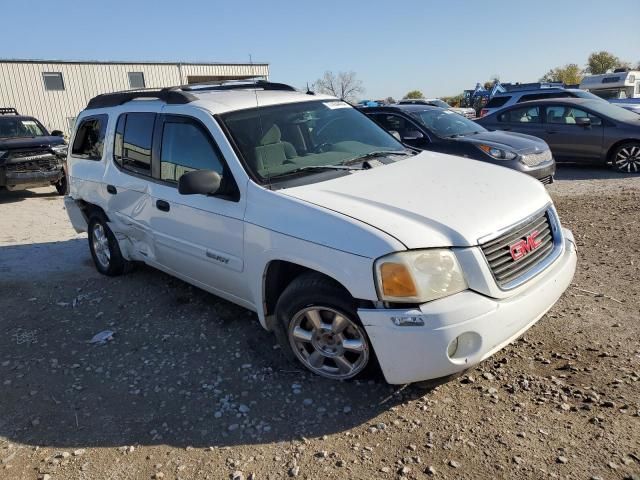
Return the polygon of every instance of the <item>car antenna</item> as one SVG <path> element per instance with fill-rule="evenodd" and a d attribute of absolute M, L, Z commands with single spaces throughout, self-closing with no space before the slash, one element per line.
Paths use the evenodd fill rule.
<path fill-rule="evenodd" d="M 249 58 L 254 87 L 254 92 L 256 103 L 256 108 L 258 117 L 259 133 L 259 142 L 261 142 L 264 137 L 264 132 L 261 114 L 259 105 L 259 101 L 257 91 L 257 81 L 251 54 L 249 54 Z M 267 180 L 269 183 L 269 189 L 271 189 L 271 184 L 270 177 L 268 174 L 268 164 L 264 165 L 267 175 Z M 255 149 L 256 153 L 259 149 Z"/>

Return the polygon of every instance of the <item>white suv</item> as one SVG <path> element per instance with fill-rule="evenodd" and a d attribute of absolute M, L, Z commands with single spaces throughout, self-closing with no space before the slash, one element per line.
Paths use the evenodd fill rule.
<path fill-rule="evenodd" d="M 576 250 L 571 232 L 561 228 L 556 211 L 543 185 L 530 177 L 499 166 L 439 153 L 410 151 L 358 110 L 332 97 L 300 93 L 283 84 L 254 82 L 107 94 L 94 98 L 79 116 L 68 157 L 70 191 L 64 202 L 75 230 L 88 232 L 90 250 L 98 270 L 108 276 L 125 273 L 133 262 L 143 262 L 256 312 L 263 327 L 275 333 L 285 351 L 315 373 L 333 379 L 349 379 L 378 363 L 387 382 L 399 384 L 446 376 L 469 368 L 508 344 L 534 324 L 559 298 L 575 274 Z"/>

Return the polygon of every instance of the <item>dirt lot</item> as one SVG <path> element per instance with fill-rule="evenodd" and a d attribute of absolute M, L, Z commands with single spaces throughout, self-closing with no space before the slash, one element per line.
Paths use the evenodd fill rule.
<path fill-rule="evenodd" d="M 579 246 L 579 266 L 573 285 L 556 305 L 527 335 L 467 374 L 430 390 L 415 386 L 392 388 L 377 378 L 337 384 L 306 373 L 282 360 L 272 337 L 260 329 L 254 314 L 146 267 L 116 279 L 99 276 L 93 268 L 84 236 L 75 234 L 68 225 L 61 199 L 50 189 L 0 195 L 0 475 L 1 479 L 122 479 L 333 478 L 337 479 L 420 478 L 544 478 L 609 479 L 640 478 L 640 177 L 622 177 L 605 171 L 563 168 L 551 190 L 564 224 L 573 230 Z M 106 328 L 115 331 L 114 340 L 101 347 L 87 344 L 94 334 Z"/>

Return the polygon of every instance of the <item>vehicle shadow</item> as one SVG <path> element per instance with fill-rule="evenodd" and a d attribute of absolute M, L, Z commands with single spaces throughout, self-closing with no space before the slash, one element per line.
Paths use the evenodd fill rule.
<path fill-rule="evenodd" d="M 336 382 L 317 377 L 288 362 L 280 352 L 274 337 L 259 326 L 256 314 L 143 265 L 126 276 L 115 278 L 85 274 L 83 259 L 76 260 L 77 269 L 52 275 L 46 272 L 11 280 L 0 277 L 0 384 L 0 437 L 23 444 L 55 447 L 102 447 L 132 445 L 163 445 L 203 447 L 288 441 L 345 431 L 364 424 L 377 429 L 376 416 L 399 403 L 428 394 L 430 386 L 391 387 L 377 376 L 358 381 Z M 114 331 L 113 340 L 100 346 L 88 342 L 96 333 L 106 330 Z"/>
<path fill-rule="evenodd" d="M 17 191 L 0 190 L 0 204 L 4 204 L 13 203 L 35 198 L 57 198 L 59 195 L 53 186 L 49 188 L 47 187 L 36 189 L 39 191 L 25 190 L 15 190 Z"/>
<path fill-rule="evenodd" d="M 555 176 L 555 180 L 601 180 L 614 179 L 619 180 L 630 179 L 640 177 L 640 173 L 621 173 L 613 170 L 605 166 L 601 167 L 579 165 L 577 164 L 566 164 L 557 164 L 557 170 Z"/>

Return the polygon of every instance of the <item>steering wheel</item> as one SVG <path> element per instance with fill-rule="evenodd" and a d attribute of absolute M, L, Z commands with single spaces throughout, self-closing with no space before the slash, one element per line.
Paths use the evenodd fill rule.
<path fill-rule="evenodd" d="M 329 150 L 332 144 L 328 142 L 322 142 L 313 149 L 313 153 L 323 153 Z"/>

